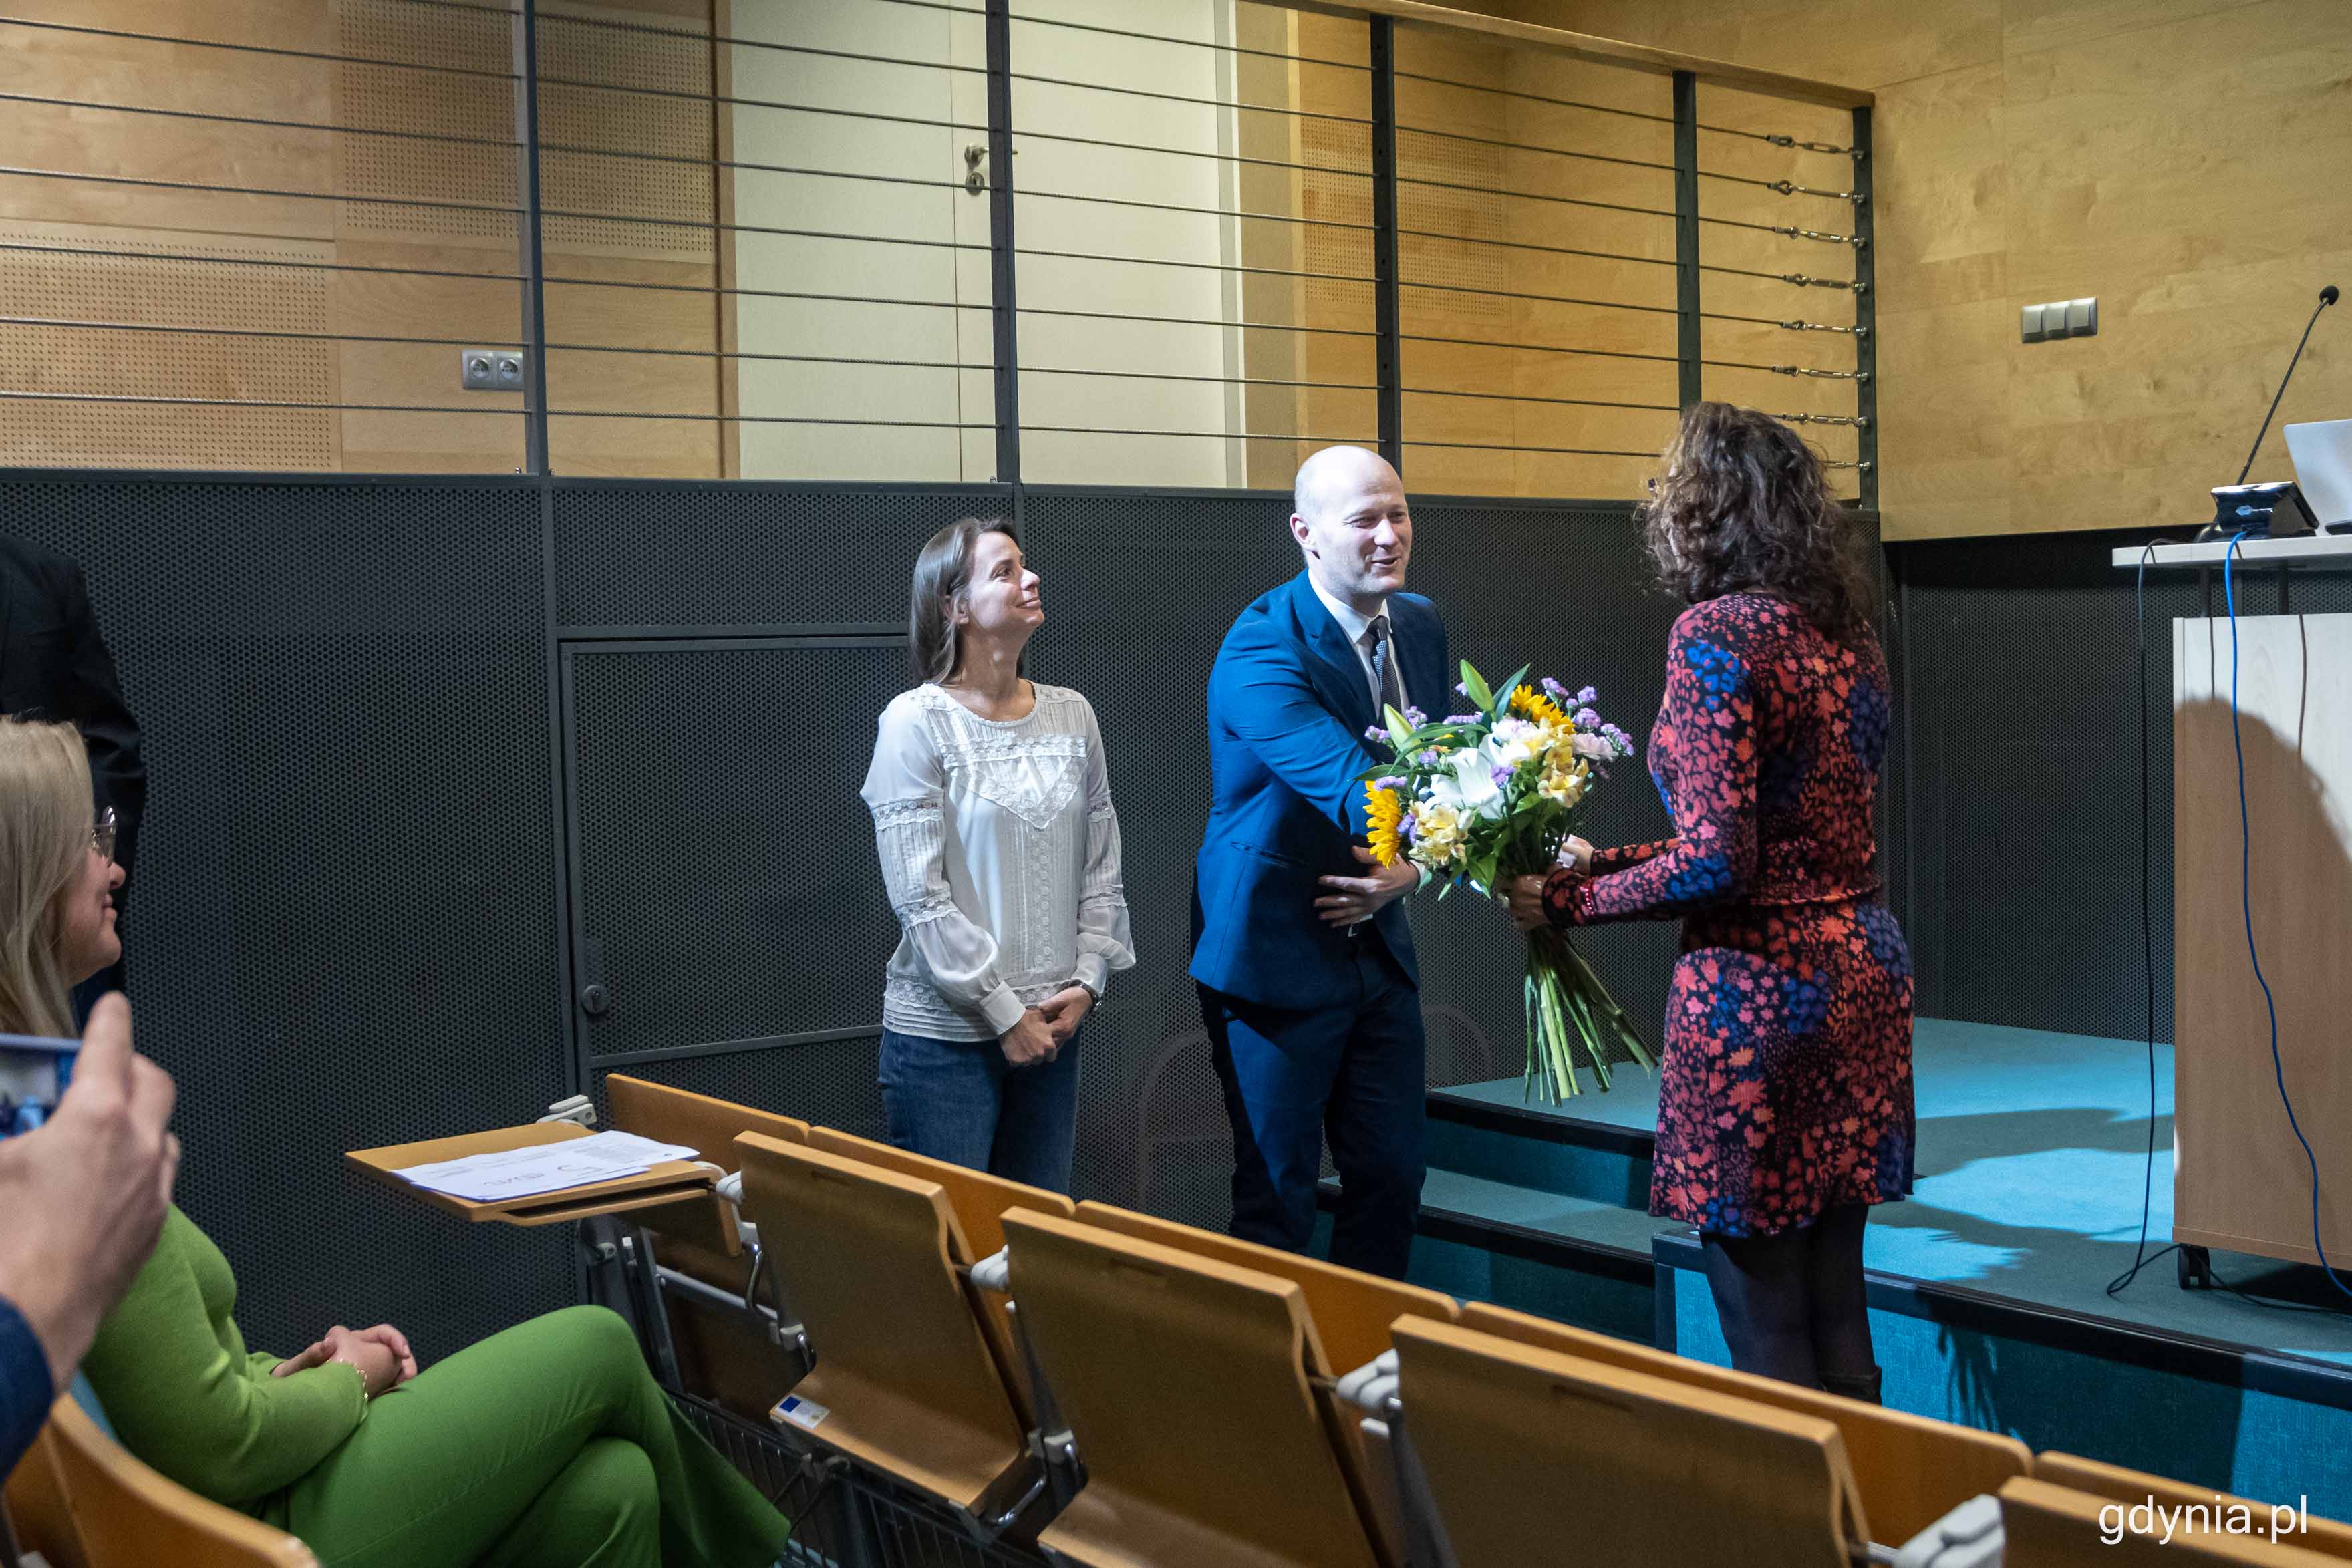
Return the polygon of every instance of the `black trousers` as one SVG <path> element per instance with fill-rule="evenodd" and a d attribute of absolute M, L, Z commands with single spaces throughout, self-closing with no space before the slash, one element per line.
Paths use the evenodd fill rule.
<path fill-rule="evenodd" d="M 1870 1338 L 1862 1258 L 1863 1237 L 1869 1206 L 1855 1203 L 1827 1209 L 1814 1224 L 1769 1236 L 1738 1238 L 1710 1233 L 1701 1234 L 1706 1273 L 1736 1369 L 1877 1403 L 1879 1375 Z"/>

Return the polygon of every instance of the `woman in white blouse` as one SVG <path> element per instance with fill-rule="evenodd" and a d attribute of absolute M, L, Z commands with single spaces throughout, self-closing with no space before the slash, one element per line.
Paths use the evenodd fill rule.
<path fill-rule="evenodd" d="M 1023 651 L 1044 618 L 1038 588 L 1008 521 L 967 519 L 939 531 L 921 550 L 914 572 L 909 631 L 918 685 L 885 708 L 863 797 L 874 815 L 882 873 L 903 936 L 887 967 L 879 1075 L 892 1144 L 1052 1190 L 1068 1190 L 1075 1137 L 1077 1030 L 1101 998 L 1108 974 L 1134 964 L 1120 876 L 1120 842 L 1095 713 L 1080 693 L 1024 679 Z"/>

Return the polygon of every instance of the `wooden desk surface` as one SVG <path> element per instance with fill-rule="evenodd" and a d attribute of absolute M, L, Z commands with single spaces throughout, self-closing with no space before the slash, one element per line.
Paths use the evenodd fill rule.
<path fill-rule="evenodd" d="M 522 1226 L 541 1226 L 651 1207 L 709 1190 L 714 1179 L 710 1173 L 688 1161 L 664 1162 L 639 1175 L 553 1191 L 499 1204 L 479 1203 L 416 1186 L 394 1173 L 404 1168 L 473 1155 L 560 1143 L 591 1135 L 589 1130 L 570 1123 L 547 1123 L 504 1128 L 440 1139 L 349 1152 L 345 1157 L 360 1169 L 434 1207 L 472 1222 L 498 1221 Z"/>

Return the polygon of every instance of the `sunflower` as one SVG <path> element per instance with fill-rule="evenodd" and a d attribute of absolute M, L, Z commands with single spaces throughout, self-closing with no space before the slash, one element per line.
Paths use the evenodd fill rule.
<path fill-rule="evenodd" d="M 1515 689 L 1508 702 L 1509 711 L 1540 724 L 1555 724 L 1572 730 L 1573 725 L 1569 716 L 1549 697 L 1534 687 L 1523 685 Z"/>
<path fill-rule="evenodd" d="M 1401 856 L 1400 826 L 1403 809 L 1402 798 L 1396 790 L 1367 785 L 1367 810 L 1370 846 L 1378 862 L 1384 867 L 1395 864 Z"/>

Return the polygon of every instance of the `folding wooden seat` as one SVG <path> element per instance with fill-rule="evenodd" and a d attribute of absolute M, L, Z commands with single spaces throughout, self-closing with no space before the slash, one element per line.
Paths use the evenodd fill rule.
<path fill-rule="evenodd" d="M 1012 1377 L 966 1276 L 975 1256 L 942 1184 L 757 1134 L 746 1134 L 735 1145 L 743 1176 L 743 1211 L 770 1240 L 770 1261 L 805 1326 L 816 1363 L 777 1411 L 811 1442 L 888 1475 L 961 1514 L 979 1534 L 993 1534 L 1040 1486 Z"/>
<path fill-rule="evenodd" d="M 1866 1559 L 1870 1534 L 1836 1427 L 1827 1419 L 1524 1344 L 1463 1327 L 1408 1317 L 1394 1325 L 1405 1419 L 1459 1568 L 1521 1568 L 1525 1564 L 1740 1563 L 1746 1568 L 1847 1568 Z"/>
<path fill-rule="evenodd" d="M 22 1552 L 39 1552 L 53 1568 L 89 1568 L 79 1532 L 71 1518 L 45 1426 L 0 1490 L 0 1506 Z"/>
<path fill-rule="evenodd" d="M 1408 1314 L 1451 1322 L 1462 1310 L 1453 1298 L 1436 1291 L 1159 1218 L 1092 1201 L 1077 1206 L 1080 1222 L 1291 1281 L 1302 1290 L 1310 1321 L 1331 1368 L 1341 1377 L 1391 1349 L 1389 1324 Z M 1366 1433 L 1364 1413 L 1339 1397 L 1335 1390 L 1318 1386 L 1318 1393 L 1330 1406 L 1329 1425 L 1353 1450 L 1371 1500 L 1373 1515 L 1390 1558 L 1403 1559 L 1408 1533 L 1403 1502 L 1397 1490 L 1396 1458 L 1388 1442 L 1385 1423 Z"/>
<path fill-rule="evenodd" d="M 1014 1301 L 1087 1473 L 1086 1485 L 1038 1537 L 1039 1545 L 1086 1568 L 1394 1568 L 1371 1517 L 1355 1449 L 1331 1428 L 1330 1369 L 1300 1285 L 1288 1279 L 1060 1218 L 1017 1209 L 1003 1216 Z"/>
<path fill-rule="evenodd" d="M 2177 1480 L 2059 1452 L 2045 1452 L 2034 1458 L 2031 1473 L 2034 1479 L 2095 1495 L 2127 1506 L 2148 1501 L 2170 1509 L 2243 1507 L 2252 1520 L 2266 1525 L 2271 1518 L 2272 1504 L 2196 1487 Z M 2305 1516 L 2292 1540 L 2294 1545 L 2341 1560 L 2352 1560 L 2352 1524 L 2324 1517 Z"/>
<path fill-rule="evenodd" d="M 2161 1531 L 2140 1533 L 2125 1527 L 2124 1500 L 2028 1477 L 2007 1481 L 1998 1493 L 2002 1515 L 2005 1568 L 2191 1568 L 2197 1564 L 2228 1564 L 2242 1568 L 2329 1568 L 2342 1558 L 2281 1541 L 2273 1544 L 2266 1535 L 2173 1531 L 2168 1540 Z M 2268 1505 L 2253 1514 L 2258 1529 L 2267 1524 Z M 2210 1505 L 2214 1495 L 2208 1491 L 2199 1499 Z M 2145 1492 L 2128 1501 L 2146 1501 Z"/>
<path fill-rule="evenodd" d="M 717 1294 L 665 1281 L 660 1297 L 667 1343 L 655 1345 L 656 1362 L 683 1389 L 711 1400 L 743 1418 L 759 1422 L 805 1371 L 795 1336 L 782 1345 L 772 1340 L 746 1295 L 776 1309 L 789 1329 L 797 1316 L 775 1293 L 771 1281 L 753 1281 L 761 1256 L 744 1245 L 734 1204 L 713 1192 L 634 1212 L 625 1218 L 647 1234 L 657 1263 Z M 749 1131 L 793 1143 L 805 1143 L 808 1125 L 796 1119 L 614 1072 L 604 1082 L 613 1128 L 696 1150 L 698 1158 L 726 1172 L 735 1168 L 734 1138 Z M 640 1307 L 649 1312 L 653 1302 L 640 1297 Z"/>
<path fill-rule="evenodd" d="M 1727 1368 L 1485 1303 L 1471 1303 L 1462 1312 L 1463 1326 L 1514 1342 L 1829 1420 L 1837 1427 L 1867 1517 L 1886 1545 L 1900 1546 L 1969 1498 L 1996 1492 L 2004 1481 L 2032 1470 L 2029 1450 L 2014 1438 L 1866 1404 Z"/>
<path fill-rule="evenodd" d="M 1010 1209 L 1024 1208 L 1067 1218 L 1076 1212 L 1068 1197 L 826 1128 L 811 1128 L 810 1146 L 868 1166 L 937 1183 L 945 1190 L 973 1262 L 992 1257 L 1006 1246 L 1001 1218 Z M 973 1293 L 993 1351 L 1011 1375 L 1017 1409 L 1025 1427 L 1034 1429 L 1040 1422 L 1025 1354 L 1021 1347 L 1009 1297 L 982 1290 Z"/>
<path fill-rule="evenodd" d="M 301 1541 L 181 1487 L 143 1464 L 107 1437 L 69 1395 L 58 1400 L 30 1461 L 45 1455 L 51 1467 L 52 1500 L 61 1497 L 70 1521 L 70 1542 L 64 1542 L 53 1517 L 28 1524 L 28 1545 L 48 1556 L 56 1568 L 312 1568 L 318 1560 Z M 17 1515 L 18 1483 L 12 1478 L 8 1491 L 12 1518 Z"/>

